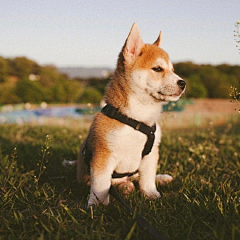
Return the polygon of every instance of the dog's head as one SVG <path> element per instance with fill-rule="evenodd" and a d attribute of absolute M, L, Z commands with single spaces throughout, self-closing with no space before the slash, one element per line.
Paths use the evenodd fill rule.
<path fill-rule="evenodd" d="M 178 100 L 185 90 L 186 85 L 185 81 L 176 74 L 174 72 L 173 66 L 170 60 L 168 55 L 165 51 L 160 48 L 161 38 L 161 31 L 157 40 L 152 44 L 144 44 L 141 38 L 139 30 L 137 25 L 133 24 L 132 28 L 126 41 L 121 53 L 120 52 L 118 64 L 120 68 L 124 68 L 125 75 L 126 73 L 131 80 L 132 88 L 144 90 L 145 93 L 152 97 L 154 101 L 174 101 Z"/>

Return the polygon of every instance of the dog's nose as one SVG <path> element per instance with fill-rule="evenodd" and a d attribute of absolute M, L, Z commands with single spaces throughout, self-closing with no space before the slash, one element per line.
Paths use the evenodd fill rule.
<path fill-rule="evenodd" d="M 177 83 L 179 87 L 183 90 L 185 89 L 186 83 L 184 80 L 178 80 L 178 82 Z"/>

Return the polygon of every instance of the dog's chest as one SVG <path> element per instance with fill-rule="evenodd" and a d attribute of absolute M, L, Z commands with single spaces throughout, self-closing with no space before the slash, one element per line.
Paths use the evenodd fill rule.
<path fill-rule="evenodd" d="M 145 144 L 147 140 L 147 136 L 144 134 L 126 125 L 115 129 L 108 133 L 107 137 L 107 141 L 108 147 L 111 152 L 110 161 L 113 161 L 115 164 L 115 171 L 119 173 L 132 172 L 139 168 L 142 158 L 142 152 L 144 148 Z M 160 133 L 159 128 L 155 135 L 155 145 L 159 143 L 160 137 Z"/>

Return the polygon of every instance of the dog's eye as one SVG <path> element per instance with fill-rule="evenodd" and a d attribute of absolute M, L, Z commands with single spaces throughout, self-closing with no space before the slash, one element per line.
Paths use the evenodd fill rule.
<path fill-rule="evenodd" d="M 160 67 L 155 67 L 151 69 L 154 71 L 157 72 L 162 72 L 164 69 Z"/>

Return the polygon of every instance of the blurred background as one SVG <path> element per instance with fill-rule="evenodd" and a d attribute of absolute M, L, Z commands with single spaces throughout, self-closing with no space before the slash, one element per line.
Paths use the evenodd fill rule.
<path fill-rule="evenodd" d="M 177 127 L 190 126 L 201 126 L 210 122 L 217 125 L 228 122 L 239 123 L 239 113 L 240 63 L 239 36 L 240 4 L 236 1 L 205 1 L 168 0 L 158 1 L 92 1 L 75 0 L 67 1 L 39 1 L 21 0 L 17 1 L 9 0 L 0 3 L 0 103 L 0 123 L 37 124 L 55 124 L 77 126 L 91 120 L 91 116 L 99 110 L 105 87 L 114 71 L 118 54 L 134 22 L 138 24 L 144 42 L 151 43 L 155 41 L 161 29 L 163 33 L 162 48 L 168 52 L 174 64 L 175 72 L 187 81 L 187 92 L 180 102 L 163 105 L 164 116 L 161 122 L 165 127 L 173 127 L 172 120 Z"/>

